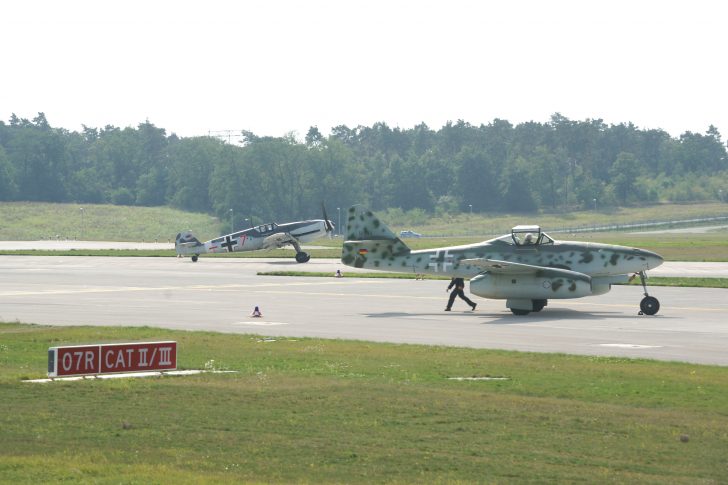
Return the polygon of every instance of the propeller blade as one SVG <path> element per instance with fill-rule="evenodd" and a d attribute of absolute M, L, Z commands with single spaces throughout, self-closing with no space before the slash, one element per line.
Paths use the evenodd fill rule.
<path fill-rule="evenodd" d="M 331 234 L 334 230 L 333 224 L 328 219 L 324 203 L 322 201 L 322 206 L 323 218 L 326 232 Z"/>

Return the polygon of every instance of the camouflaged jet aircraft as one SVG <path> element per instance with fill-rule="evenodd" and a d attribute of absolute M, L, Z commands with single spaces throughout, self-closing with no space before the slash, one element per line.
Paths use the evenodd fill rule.
<path fill-rule="evenodd" d="M 577 298 L 607 293 L 615 283 L 626 283 L 637 275 L 641 278 L 644 294 L 640 304 L 640 314 L 655 315 L 659 309 L 659 301 L 647 293 L 645 272 L 662 264 L 663 258 L 658 254 L 645 250 L 615 245 L 555 240 L 541 230 L 540 226 L 515 226 L 509 234 L 476 244 L 413 251 L 371 212 L 359 206 L 348 209 L 346 237 L 342 250 L 342 262 L 349 266 L 387 271 L 406 272 L 470 278 L 470 293 L 481 297 L 506 300 L 506 305 L 516 316 L 543 310 L 549 299 Z"/>
<path fill-rule="evenodd" d="M 326 216 L 326 212 L 324 207 L 322 220 L 308 220 L 282 224 L 268 223 L 219 237 L 202 243 L 189 231 L 177 234 L 175 248 L 178 256 L 191 256 L 192 261 L 196 262 L 200 254 L 246 251 L 280 248 L 291 244 L 297 252 L 295 258 L 298 263 L 305 263 L 309 261 L 311 255 L 301 250 L 301 244 L 315 240 L 334 231 L 334 224 Z"/>

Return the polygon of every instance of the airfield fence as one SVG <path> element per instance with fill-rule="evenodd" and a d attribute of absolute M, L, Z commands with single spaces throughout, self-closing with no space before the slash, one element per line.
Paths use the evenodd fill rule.
<path fill-rule="evenodd" d="M 662 228 L 666 229 L 683 228 L 704 224 L 718 225 L 715 223 L 728 222 L 728 216 L 715 216 L 709 217 L 675 220 L 645 221 L 637 223 L 633 223 L 590 225 L 555 227 L 542 226 L 542 230 L 550 234 L 555 233 L 579 233 L 602 232 L 632 232 L 642 230 L 656 230 Z M 466 236 L 477 236 L 481 235 L 494 236 L 498 236 L 509 233 L 512 227 L 497 227 L 487 228 L 483 231 L 460 234 Z M 427 237 L 451 237 L 456 236 L 455 234 L 423 234 Z"/>
<path fill-rule="evenodd" d="M 688 227 L 700 224 L 722 222 L 728 221 L 728 216 L 714 216 L 716 217 L 696 218 L 682 220 L 660 221 L 649 221 L 637 223 L 581 226 L 558 228 L 548 230 L 547 232 L 556 233 L 572 233 L 595 232 L 628 231 L 633 231 L 643 229 L 647 230 L 659 228 L 669 228 Z"/>

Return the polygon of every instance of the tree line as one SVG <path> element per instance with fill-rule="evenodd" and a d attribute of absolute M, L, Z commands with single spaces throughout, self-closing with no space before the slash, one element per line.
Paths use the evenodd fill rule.
<path fill-rule="evenodd" d="M 335 126 L 327 137 L 312 126 L 302 141 L 292 134 L 282 137 L 264 137 L 242 130 L 237 144 L 209 136 L 179 137 L 147 121 L 135 127 L 84 127 L 80 132 L 52 127 L 42 112 L 30 120 L 13 115 L 7 123 L 0 121 L 0 200 L 93 203 L 151 206 L 163 205 L 225 217 L 250 218 L 254 223 L 271 220 L 283 221 L 318 216 L 321 201 L 326 201 L 329 211 L 362 202 L 375 210 L 396 208 L 442 214 L 463 211 L 481 213 L 554 211 L 600 208 L 670 201 L 679 202 L 728 199 L 728 157 L 720 133 L 712 124 L 704 134 L 687 132 L 676 138 L 659 129 L 640 130 L 632 124 L 607 125 L 601 119 L 571 120 L 557 113 L 547 122 L 512 123 L 499 119 L 476 126 L 463 121 L 449 122 L 435 131 L 423 123 L 407 130 L 381 123 L 358 127 Z"/>

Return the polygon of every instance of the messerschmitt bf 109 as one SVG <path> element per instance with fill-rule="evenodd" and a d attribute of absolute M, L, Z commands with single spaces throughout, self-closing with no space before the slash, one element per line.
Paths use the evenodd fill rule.
<path fill-rule="evenodd" d="M 641 278 L 644 294 L 640 304 L 640 314 L 655 315 L 659 309 L 659 301 L 647 293 L 645 272 L 662 264 L 664 259 L 654 252 L 617 245 L 555 240 L 542 231 L 539 226 L 515 226 L 509 234 L 476 244 L 413 251 L 371 212 L 359 206 L 348 209 L 346 237 L 342 250 L 342 263 L 359 268 L 461 277 L 470 279 L 470 293 L 481 297 L 506 300 L 506 305 L 516 316 L 543 310 L 549 299 L 566 299 L 605 294 L 610 290 L 612 284 L 628 282 L 637 275 Z"/>
<path fill-rule="evenodd" d="M 222 253 L 282 248 L 287 245 L 293 246 L 296 252 L 295 258 L 297 262 L 304 263 L 309 261 L 311 255 L 301 250 L 301 244 L 309 242 L 334 232 L 334 223 L 327 218 L 325 208 L 323 208 L 323 219 L 300 221 L 281 224 L 271 223 L 263 224 L 216 238 L 202 243 L 189 231 L 177 234 L 175 248 L 178 256 L 191 256 L 192 261 L 196 262 L 200 254 L 213 253 Z"/>

